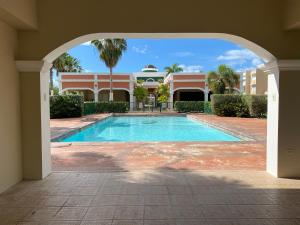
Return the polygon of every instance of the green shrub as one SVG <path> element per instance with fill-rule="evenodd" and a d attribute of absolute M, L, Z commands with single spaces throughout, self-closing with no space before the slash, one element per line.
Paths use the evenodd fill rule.
<path fill-rule="evenodd" d="M 249 111 L 247 104 L 243 95 L 225 94 L 216 94 L 212 96 L 211 100 L 211 104 L 212 112 L 215 114 L 219 116 L 236 117 L 248 117 L 250 116 Z"/>
<path fill-rule="evenodd" d="M 244 97 L 247 103 L 251 117 L 260 118 L 266 118 L 267 116 L 267 96 L 265 95 L 248 95 Z"/>
<path fill-rule="evenodd" d="M 85 102 L 84 105 L 84 115 L 86 115 L 98 113 L 124 113 L 128 111 L 129 107 L 129 106 L 128 102 Z"/>
<path fill-rule="evenodd" d="M 264 95 L 237 95 L 227 94 L 223 95 L 221 94 L 212 95 L 211 101 L 213 113 L 219 116 L 238 117 L 248 117 L 263 118 L 267 117 L 267 97 Z"/>
<path fill-rule="evenodd" d="M 199 101 L 178 101 L 176 102 L 175 103 L 175 109 L 176 111 L 181 113 L 192 112 L 210 113 L 211 111 L 210 104 L 209 102 Z"/>
<path fill-rule="evenodd" d="M 208 101 L 204 102 L 204 113 L 208 114 L 212 114 L 211 103 L 212 102 L 206 102 Z"/>
<path fill-rule="evenodd" d="M 86 115 L 95 114 L 96 112 L 96 103 L 94 102 L 84 102 L 84 110 L 83 114 Z"/>
<path fill-rule="evenodd" d="M 50 118 L 66 118 L 77 117 L 81 117 L 83 113 L 83 96 L 77 95 L 56 95 L 54 96 L 50 96 Z"/>

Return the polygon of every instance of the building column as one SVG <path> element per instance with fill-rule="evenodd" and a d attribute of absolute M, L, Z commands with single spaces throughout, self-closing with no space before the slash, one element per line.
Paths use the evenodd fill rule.
<path fill-rule="evenodd" d="M 133 111 L 134 109 L 134 97 L 133 92 L 131 92 L 129 93 L 130 97 L 130 100 L 129 98 L 130 104 L 130 111 Z"/>
<path fill-rule="evenodd" d="M 94 88 L 94 102 L 99 102 L 98 97 L 98 90 L 95 90 Z"/>
<path fill-rule="evenodd" d="M 300 138 L 299 140 L 300 133 L 300 125 L 296 122 L 299 121 L 300 109 L 299 99 L 300 95 L 299 91 L 300 75 L 300 60 L 278 60 L 280 61 L 268 63 L 264 71 L 268 73 L 268 108 L 267 141 L 267 171 L 277 177 L 286 177 L 290 178 L 295 177 L 300 177 Z"/>
<path fill-rule="evenodd" d="M 23 178 L 25 179 L 41 179 L 50 174 L 51 170 L 50 134 L 50 117 L 49 94 L 49 87 L 50 69 L 52 65 L 49 63 L 41 61 L 17 61 L 16 63 L 20 73 L 21 99 L 21 110 L 22 114 L 21 118 L 22 124 L 21 132 L 22 138 L 22 146 Z"/>
<path fill-rule="evenodd" d="M 130 96 L 129 101 L 130 107 L 130 111 L 133 111 L 134 109 L 134 102 L 135 104 L 134 100 L 135 102 L 134 95 L 134 80 L 132 76 L 130 76 L 129 91 L 129 98 Z"/>
<path fill-rule="evenodd" d="M 98 102 L 99 101 L 98 98 L 98 92 L 99 94 L 98 89 L 98 76 L 96 73 L 94 76 L 94 102 Z"/>
<path fill-rule="evenodd" d="M 169 104 L 169 109 L 172 110 L 173 110 L 174 106 L 173 108 L 174 102 L 173 96 L 174 90 L 174 85 L 173 80 L 170 80 L 170 88 L 168 89 L 170 89 Z"/>
<path fill-rule="evenodd" d="M 62 77 L 60 72 L 59 71 L 58 76 L 59 90 L 59 95 L 63 94 L 62 87 Z"/>
<path fill-rule="evenodd" d="M 240 87 L 240 94 L 244 93 L 243 81 L 243 77 L 244 77 L 243 73 L 240 73 L 240 85 L 239 83 Z"/>
<path fill-rule="evenodd" d="M 208 98 L 209 96 L 209 90 L 207 82 L 205 82 L 205 94 L 204 92 L 205 96 L 205 102 L 206 102 L 210 99 Z"/>

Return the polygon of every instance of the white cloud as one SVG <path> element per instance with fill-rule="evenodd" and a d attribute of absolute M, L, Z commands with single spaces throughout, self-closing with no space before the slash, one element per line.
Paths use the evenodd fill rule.
<path fill-rule="evenodd" d="M 238 50 L 230 50 L 226 52 L 222 55 L 218 56 L 217 59 L 219 61 L 223 61 L 227 64 L 231 66 L 238 66 L 242 67 L 239 69 L 242 70 L 254 69 L 262 65 L 264 63 L 263 62 L 260 57 L 259 57 L 253 52 L 247 49 L 242 49 Z M 247 66 L 244 65 L 248 64 L 247 65 Z"/>
<path fill-rule="evenodd" d="M 238 59 L 251 60 L 259 57 L 254 53 L 251 51 L 247 49 L 242 49 L 240 50 L 230 50 L 226 52 L 222 55 L 218 56 L 217 60 L 240 60 Z"/>
<path fill-rule="evenodd" d="M 147 54 L 149 52 L 149 48 L 148 45 L 145 45 L 141 47 L 133 46 L 132 49 L 134 52 L 142 54 Z"/>
<path fill-rule="evenodd" d="M 181 67 L 183 70 L 183 72 L 202 72 L 200 71 L 204 68 L 200 65 L 188 65 L 182 64 L 178 66 Z"/>
<path fill-rule="evenodd" d="M 263 63 L 263 62 L 260 58 L 256 57 L 258 58 L 254 58 L 252 61 L 252 65 L 258 67 L 262 65 Z"/>
<path fill-rule="evenodd" d="M 194 53 L 187 51 L 181 51 L 183 52 L 178 52 L 172 53 L 172 56 L 179 57 L 187 57 L 194 56 Z"/>
<path fill-rule="evenodd" d="M 80 45 L 86 46 L 90 46 L 91 45 L 91 41 L 87 41 L 89 42 L 85 42 Z"/>

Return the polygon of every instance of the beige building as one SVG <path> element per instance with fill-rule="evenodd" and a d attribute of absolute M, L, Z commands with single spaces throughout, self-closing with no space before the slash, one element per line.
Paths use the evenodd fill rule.
<path fill-rule="evenodd" d="M 267 73 L 266 73 L 261 69 L 256 69 L 252 70 L 246 71 L 243 73 L 242 80 L 243 91 L 245 94 L 256 95 L 254 94 L 261 95 L 267 94 L 268 90 L 268 78 Z"/>
<path fill-rule="evenodd" d="M 267 159 L 267 171 L 277 177 L 300 177 L 300 105 L 298 100 L 300 96 L 299 88 L 300 78 L 300 0 L 253 0 L 249 1 L 233 0 L 228 1 L 212 0 L 186 0 L 184 4 L 174 4 L 174 0 L 152 1 L 150 5 L 158 5 L 154 14 L 145 13 L 145 7 L 140 0 L 130 0 L 116 1 L 92 0 L 87 1 L 79 0 L 0 0 L 0 162 L 0 193 L 23 179 L 43 179 L 51 173 L 50 135 L 49 122 L 49 73 L 53 60 L 76 45 L 95 39 L 109 38 L 217 38 L 233 42 L 251 50 L 261 57 L 267 64 L 265 71 L 268 75 L 268 108 Z M 255 11 L 255 16 L 247 16 L 249 12 Z M 100 18 L 109 18 L 104 21 Z M 213 11 L 215 16 L 210 16 Z M 113 15 L 110 9 L 114 9 Z"/>

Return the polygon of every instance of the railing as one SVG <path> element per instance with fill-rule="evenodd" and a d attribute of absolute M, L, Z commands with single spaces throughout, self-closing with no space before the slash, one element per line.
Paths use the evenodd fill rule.
<path fill-rule="evenodd" d="M 158 104 L 146 104 L 148 103 L 142 104 L 138 103 L 138 104 L 135 102 L 131 102 L 130 106 L 131 105 L 132 105 L 133 111 L 148 112 L 160 112 L 169 111 L 174 107 L 170 107 L 173 106 L 173 102 L 171 102 L 163 103 L 162 105 Z"/>

